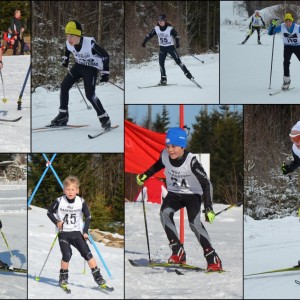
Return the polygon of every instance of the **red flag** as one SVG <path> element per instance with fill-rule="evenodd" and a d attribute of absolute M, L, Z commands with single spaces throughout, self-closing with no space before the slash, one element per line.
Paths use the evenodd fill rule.
<path fill-rule="evenodd" d="M 143 172 L 150 168 L 159 158 L 161 152 L 165 147 L 165 140 L 166 134 L 154 132 L 136 125 L 126 120 L 125 121 L 125 172 L 133 173 L 138 174 Z M 155 176 L 160 177 L 164 177 L 163 170 L 155 174 Z"/>

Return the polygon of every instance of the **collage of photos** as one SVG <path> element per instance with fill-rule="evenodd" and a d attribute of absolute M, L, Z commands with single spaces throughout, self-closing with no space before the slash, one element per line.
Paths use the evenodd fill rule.
<path fill-rule="evenodd" d="M 30 1 L 0 1 L 0 124 L 2 128 L 0 157 L 0 299 L 300 299 L 300 94 L 297 80 L 300 76 L 300 1 Z"/>

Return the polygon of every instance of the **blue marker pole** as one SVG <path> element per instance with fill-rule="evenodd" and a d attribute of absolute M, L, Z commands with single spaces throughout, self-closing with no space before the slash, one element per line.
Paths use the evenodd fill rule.
<path fill-rule="evenodd" d="M 28 205 L 29 207 L 35 194 L 43 179 L 51 165 L 56 156 L 56 154 L 54 154 L 51 159 L 50 162 L 49 162 L 48 158 L 47 161 L 49 163 L 46 168 L 43 173 L 41 177 L 32 194 L 30 197 L 29 202 L 28 200 Z"/>
<path fill-rule="evenodd" d="M 99 257 L 110 278 L 112 278 L 112 275 L 109 270 L 104 260 L 101 255 L 99 250 L 92 237 L 88 232 L 88 236 L 89 240 L 93 246 Z"/>

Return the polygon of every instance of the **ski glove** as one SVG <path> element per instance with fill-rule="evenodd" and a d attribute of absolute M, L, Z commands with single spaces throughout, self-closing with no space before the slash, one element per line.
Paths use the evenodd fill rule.
<path fill-rule="evenodd" d="M 109 74 L 102 74 L 101 77 L 100 82 L 108 82 L 109 78 Z"/>
<path fill-rule="evenodd" d="M 0 219 L 0 229 L 2 229 L 2 223 Z"/>
<path fill-rule="evenodd" d="M 213 223 L 213 222 L 215 218 L 215 214 L 211 206 L 208 206 L 208 208 L 207 206 L 203 212 L 205 213 L 205 221 L 211 223 L 209 224 Z"/>
<path fill-rule="evenodd" d="M 273 19 L 272 22 L 273 27 L 274 26 L 278 26 L 279 24 L 278 20 L 277 19 Z"/>
<path fill-rule="evenodd" d="M 144 42 L 140 45 L 142 45 L 142 47 L 146 47 L 146 43 Z"/>
<path fill-rule="evenodd" d="M 139 185 L 143 185 L 146 179 L 147 179 L 147 175 L 145 174 L 139 174 L 136 176 L 137 184 Z"/>
<path fill-rule="evenodd" d="M 63 58 L 61 65 L 62 63 L 62 66 L 67 68 L 69 63 L 69 58 L 66 56 L 62 57 L 62 60 Z"/>
<path fill-rule="evenodd" d="M 176 44 L 176 48 L 179 48 L 180 46 L 179 42 L 177 43 Z"/>
<path fill-rule="evenodd" d="M 286 175 L 290 173 L 291 172 L 290 167 L 291 166 L 287 165 L 286 164 L 284 161 L 281 167 L 281 168 L 283 175 Z"/>

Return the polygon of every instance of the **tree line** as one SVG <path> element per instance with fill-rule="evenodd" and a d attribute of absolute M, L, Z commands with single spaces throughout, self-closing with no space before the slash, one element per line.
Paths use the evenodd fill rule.
<path fill-rule="evenodd" d="M 80 191 L 79 195 L 85 199 L 90 209 L 92 217 L 91 228 L 98 228 L 102 230 L 113 231 L 124 234 L 124 177 L 123 154 L 58 154 L 55 158 L 52 165 L 58 176 L 62 182 L 67 176 L 72 175 L 77 176 L 80 181 Z M 32 201 L 32 204 L 47 209 L 59 196 L 63 195 L 61 187 L 50 168 L 40 185 Z M 45 169 L 46 162 L 41 154 L 32 154 L 29 156 L 28 169 L 28 197 L 29 199 L 41 177 Z M 50 159 L 53 156 L 50 154 L 46 156 Z"/>

